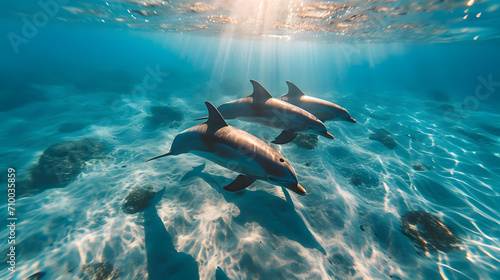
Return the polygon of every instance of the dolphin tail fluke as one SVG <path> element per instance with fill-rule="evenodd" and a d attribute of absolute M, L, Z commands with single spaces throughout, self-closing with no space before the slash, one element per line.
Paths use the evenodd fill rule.
<path fill-rule="evenodd" d="M 242 190 L 246 188 L 256 181 L 253 177 L 247 175 L 241 174 L 233 181 L 233 182 L 222 188 L 227 191 L 234 192 Z"/>
<path fill-rule="evenodd" d="M 298 133 L 293 130 L 284 130 L 276 139 L 272 141 L 272 143 L 277 144 L 286 144 L 292 141 L 297 137 Z"/>
<path fill-rule="evenodd" d="M 171 155 L 174 155 L 171 151 L 170 152 L 157 156 L 156 156 L 145 161 L 146 162 L 147 162 L 160 158 Z"/>
<path fill-rule="evenodd" d="M 193 121 L 205 120 L 209 118 L 207 117 L 201 117 L 196 119 Z"/>

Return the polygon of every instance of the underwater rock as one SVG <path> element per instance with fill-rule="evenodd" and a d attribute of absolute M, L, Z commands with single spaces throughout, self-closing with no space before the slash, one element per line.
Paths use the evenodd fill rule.
<path fill-rule="evenodd" d="M 377 141 L 381 143 L 389 149 L 394 149 L 398 146 L 397 145 L 396 141 L 391 137 L 391 133 L 388 131 L 384 129 L 375 129 L 373 134 L 369 135 L 369 139 Z"/>
<path fill-rule="evenodd" d="M 156 194 L 151 186 L 148 186 L 141 189 L 136 189 L 131 191 L 125 198 L 125 202 L 123 206 L 123 212 L 127 214 L 133 214 L 138 212 L 142 210 L 147 207 L 149 201 L 154 198 Z"/>
<path fill-rule="evenodd" d="M 70 123 L 65 123 L 60 126 L 58 130 L 60 131 L 58 132 L 64 133 L 75 132 L 81 130 L 89 125 L 88 123 L 78 122 L 68 122 Z"/>
<path fill-rule="evenodd" d="M 411 165 L 414 170 L 419 171 L 427 171 L 433 168 L 431 168 L 431 167 L 425 164 L 424 164 L 417 162 L 412 162 Z"/>
<path fill-rule="evenodd" d="M 363 185 L 366 187 L 376 187 L 380 184 L 378 177 L 373 173 L 366 170 L 360 169 L 356 170 L 347 168 L 343 168 L 339 170 L 341 171 L 341 172 L 344 177 L 350 178 L 351 183 L 356 186 L 360 186 Z"/>
<path fill-rule="evenodd" d="M 29 188 L 38 188 L 42 190 L 46 187 L 64 187 L 76 178 L 81 171 L 86 161 L 96 158 L 99 155 L 107 148 L 105 143 L 99 139 L 91 138 L 86 138 L 81 140 L 73 142 L 65 141 L 52 145 L 45 150 L 36 165 L 32 167 L 30 172 L 31 176 L 31 181 L 27 184 Z"/>
<path fill-rule="evenodd" d="M 119 271 L 116 269 L 114 269 L 112 264 L 106 261 L 104 262 L 93 263 L 86 265 L 82 266 L 81 273 L 82 279 L 87 280 L 110 280 L 119 279 Z"/>
<path fill-rule="evenodd" d="M 363 184 L 363 182 L 361 178 L 358 174 L 356 174 L 351 177 L 351 183 L 352 183 L 356 186 L 358 186 L 362 184 Z"/>
<path fill-rule="evenodd" d="M 45 274 L 45 272 L 41 271 L 43 272 L 37 272 L 34 274 L 25 279 L 26 280 L 38 280 L 42 279 L 42 278 Z"/>
<path fill-rule="evenodd" d="M 344 168 L 340 167 L 338 170 L 343 177 L 346 178 L 347 182 L 351 184 L 354 188 L 351 187 L 354 192 L 355 192 L 366 201 L 377 201 L 375 202 L 383 201 L 383 197 L 385 192 L 383 186 L 380 182 L 379 175 L 369 169 L 357 168 Z"/>
<path fill-rule="evenodd" d="M 318 135 L 313 135 L 309 134 L 299 133 L 295 139 L 294 138 L 293 143 L 302 148 L 311 150 L 312 149 L 316 148 L 318 141 Z"/>
<path fill-rule="evenodd" d="M 419 245 L 426 253 L 430 250 L 436 251 L 439 250 L 445 252 L 450 252 L 456 250 L 461 250 L 458 244 L 460 239 L 454 235 L 443 223 L 438 217 L 423 211 L 411 211 L 402 216 L 401 218 L 403 234 L 410 238 L 413 242 Z"/>
<path fill-rule="evenodd" d="M 165 125 L 171 128 L 175 128 L 180 126 L 182 121 L 184 117 L 182 112 L 179 108 L 175 107 L 165 106 L 151 106 L 151 112 L 152 116 L 148 117 L 147 119 L 152 126 L 156 127 Z"/>

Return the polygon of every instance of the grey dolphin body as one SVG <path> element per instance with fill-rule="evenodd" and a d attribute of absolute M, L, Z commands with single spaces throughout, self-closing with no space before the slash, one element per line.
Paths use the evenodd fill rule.
<path fill-rule="evenodd" d="M 295 171 L 288 161 L 277 151 L 265 142 L 250 134 L 244 131 L 228 125 L 219 112 L 211 103 L 205 101 L 209 114 L 208 121 L 190 128 L 182 132 L 175 137 L 170 150 L 168 153 L 149 159 L 148 161 L 166 156 L 175 155 L 179 155 L 185 153 L 192 153 L 212 161 L 231 170 L 241 173 L 233 182 L 223 188 L 228 191 L 236 191 L 241 190 L 247 187 L 257 180 L 262 180 L 269 181 L 274 184 L 285 187 L 301 195 L 306 195 L 305 189 L 299 184 Z"/>
<path fill-rule="evenodd" d="M 331 139 L 335 138 L 327 130 L 324 124 L 317 117 L 303 109 L 284 101 L 272 97 L 266 89 L 261 84 L 254 80 L 250 80 L 253 87 L 253 93 L 249 96 L 232 101 L 221 105 L 217 108 L 225 119 L 239 119 L 268 126 L 284 130 L 272 143 L 279 144 L 285 144 L 291 141 L 296 137 L 298 132 L 321 135 Z"/>
<path fill-rule="evenodd" d="M 347 121 L 352 123 L 356 123 L 356 120 L 352 118 L 346 109 L 338 105 L 328 101 L 321 99 L 305 95 L 296 85 L 289 81 L 285 82 L 287 83 L 289 90 L 287 94 L 277 98 L 281 100 L 295 105 L 313 114 L 319 119 L 324 122 L 328 120 L 332 120 L 336 121 L 339 120 Z"/>

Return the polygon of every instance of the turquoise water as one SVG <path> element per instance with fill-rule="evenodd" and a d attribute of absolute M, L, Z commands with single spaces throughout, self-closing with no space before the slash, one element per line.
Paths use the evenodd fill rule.
<path fill-rule="evenodd" d="M 26 26 L 44 8 L 38 4 L 2 3 L 0 113 L 2 119 L 0 148 L 3 170 L 15 169 L 16 179 L 15 215 L 9 215 L 7 191 L 0 201 L 5 226 L 15 219 L 15 272 L 10 271 L 10 228 L 2 226 L 0 279 L 25 279 L 37 272 L 40 279 L 500 279 L 500 113 L 499 3 L 495 1 L 431 2 L 378 2 L 274 1 L 140 2 L 60 1 L 44 25 L 42 15 L 31 34 Z M 331 101 L 347 109 L 357 123 L 326 121 L 325 125 L 335 138 L 303 138 L 284 145 L 271 145 L 291 163 L 308 195 L 302 196 L 260 180 L 241 192 L 231 193 L 221 189 L 239 174 L 190 153 L 145 163 L 146 159 L 167 152 L 175 136 L 200 122 L 194 119 L 206 116 L 205 100 L 218 105 L 252 94 L 251 78 L 261 82 L 275 98 L 287 93 L 287 79 L 296 84 L 308 95 Z M 229 124 L 270 143 L 282 131 L 240 120 L 227 120 Z M 130 193 L 135 190 L 140 202 L 130 206 Z"/>

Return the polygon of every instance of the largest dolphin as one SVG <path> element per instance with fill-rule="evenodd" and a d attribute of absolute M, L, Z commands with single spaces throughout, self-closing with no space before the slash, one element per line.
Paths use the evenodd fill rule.
<path fill-rule="evenodd" d="M 290 142 L 296 137 L 298 132 L 321 135 L 331 139 L 335 137 L 328 132 L 324 124 L 315 116 L 309 112 L 292 104 L 273 98 L 265 88 L 261 84 L 254 80 L 250 80 L 253 87 L 253 93 L 249 96 L 232 101 L 221 105 L 217 108 L 225 119 L 233 119 L 237 118 L 243 120 L 264 125 L 284 130 L 272 143 L 279 144 L 285 144 Z"/>
<path fill-rule="evenodd" d="M 305 95 L 295 84 L 286 80 L 289 90 L 287 94 L 277 98 L 279 99 L 288 102 L 306 110 L 307 111 L 315 115 L 319 119 L 324 122 L 328 120 L 333 120 L 335 121 L 340 120 L 347 121 L 352 123 L 356 123 L 356 119 L 352 118 L 346 109 L 338 105 L 328 101 L 321 99 Z"/>
<path fill-rule="evenodd" d="M 228 191 L 238 191 L 244 189 L 257 180 L 269 181 L 274 184 L 285 187 L 300 195 L 306 195 L 305 189 L 299 184 L 295 171 L 288 161 L 277 151 L 265 142 L 254 136 L 244 131 L 228 125 L 218 110 L 210 102 L 205 102 L 208 110 L 208 120 L 201 124 L 192 127 L 178 134 L 174 139 L 169 152 L 152 158 L 146 161 L 148 161 L 167 156 L 179 155 L 186 153 L 192 153 L 212 161 L 231 170 L 241 173 L 233 182 L 223 188 Z"/>

